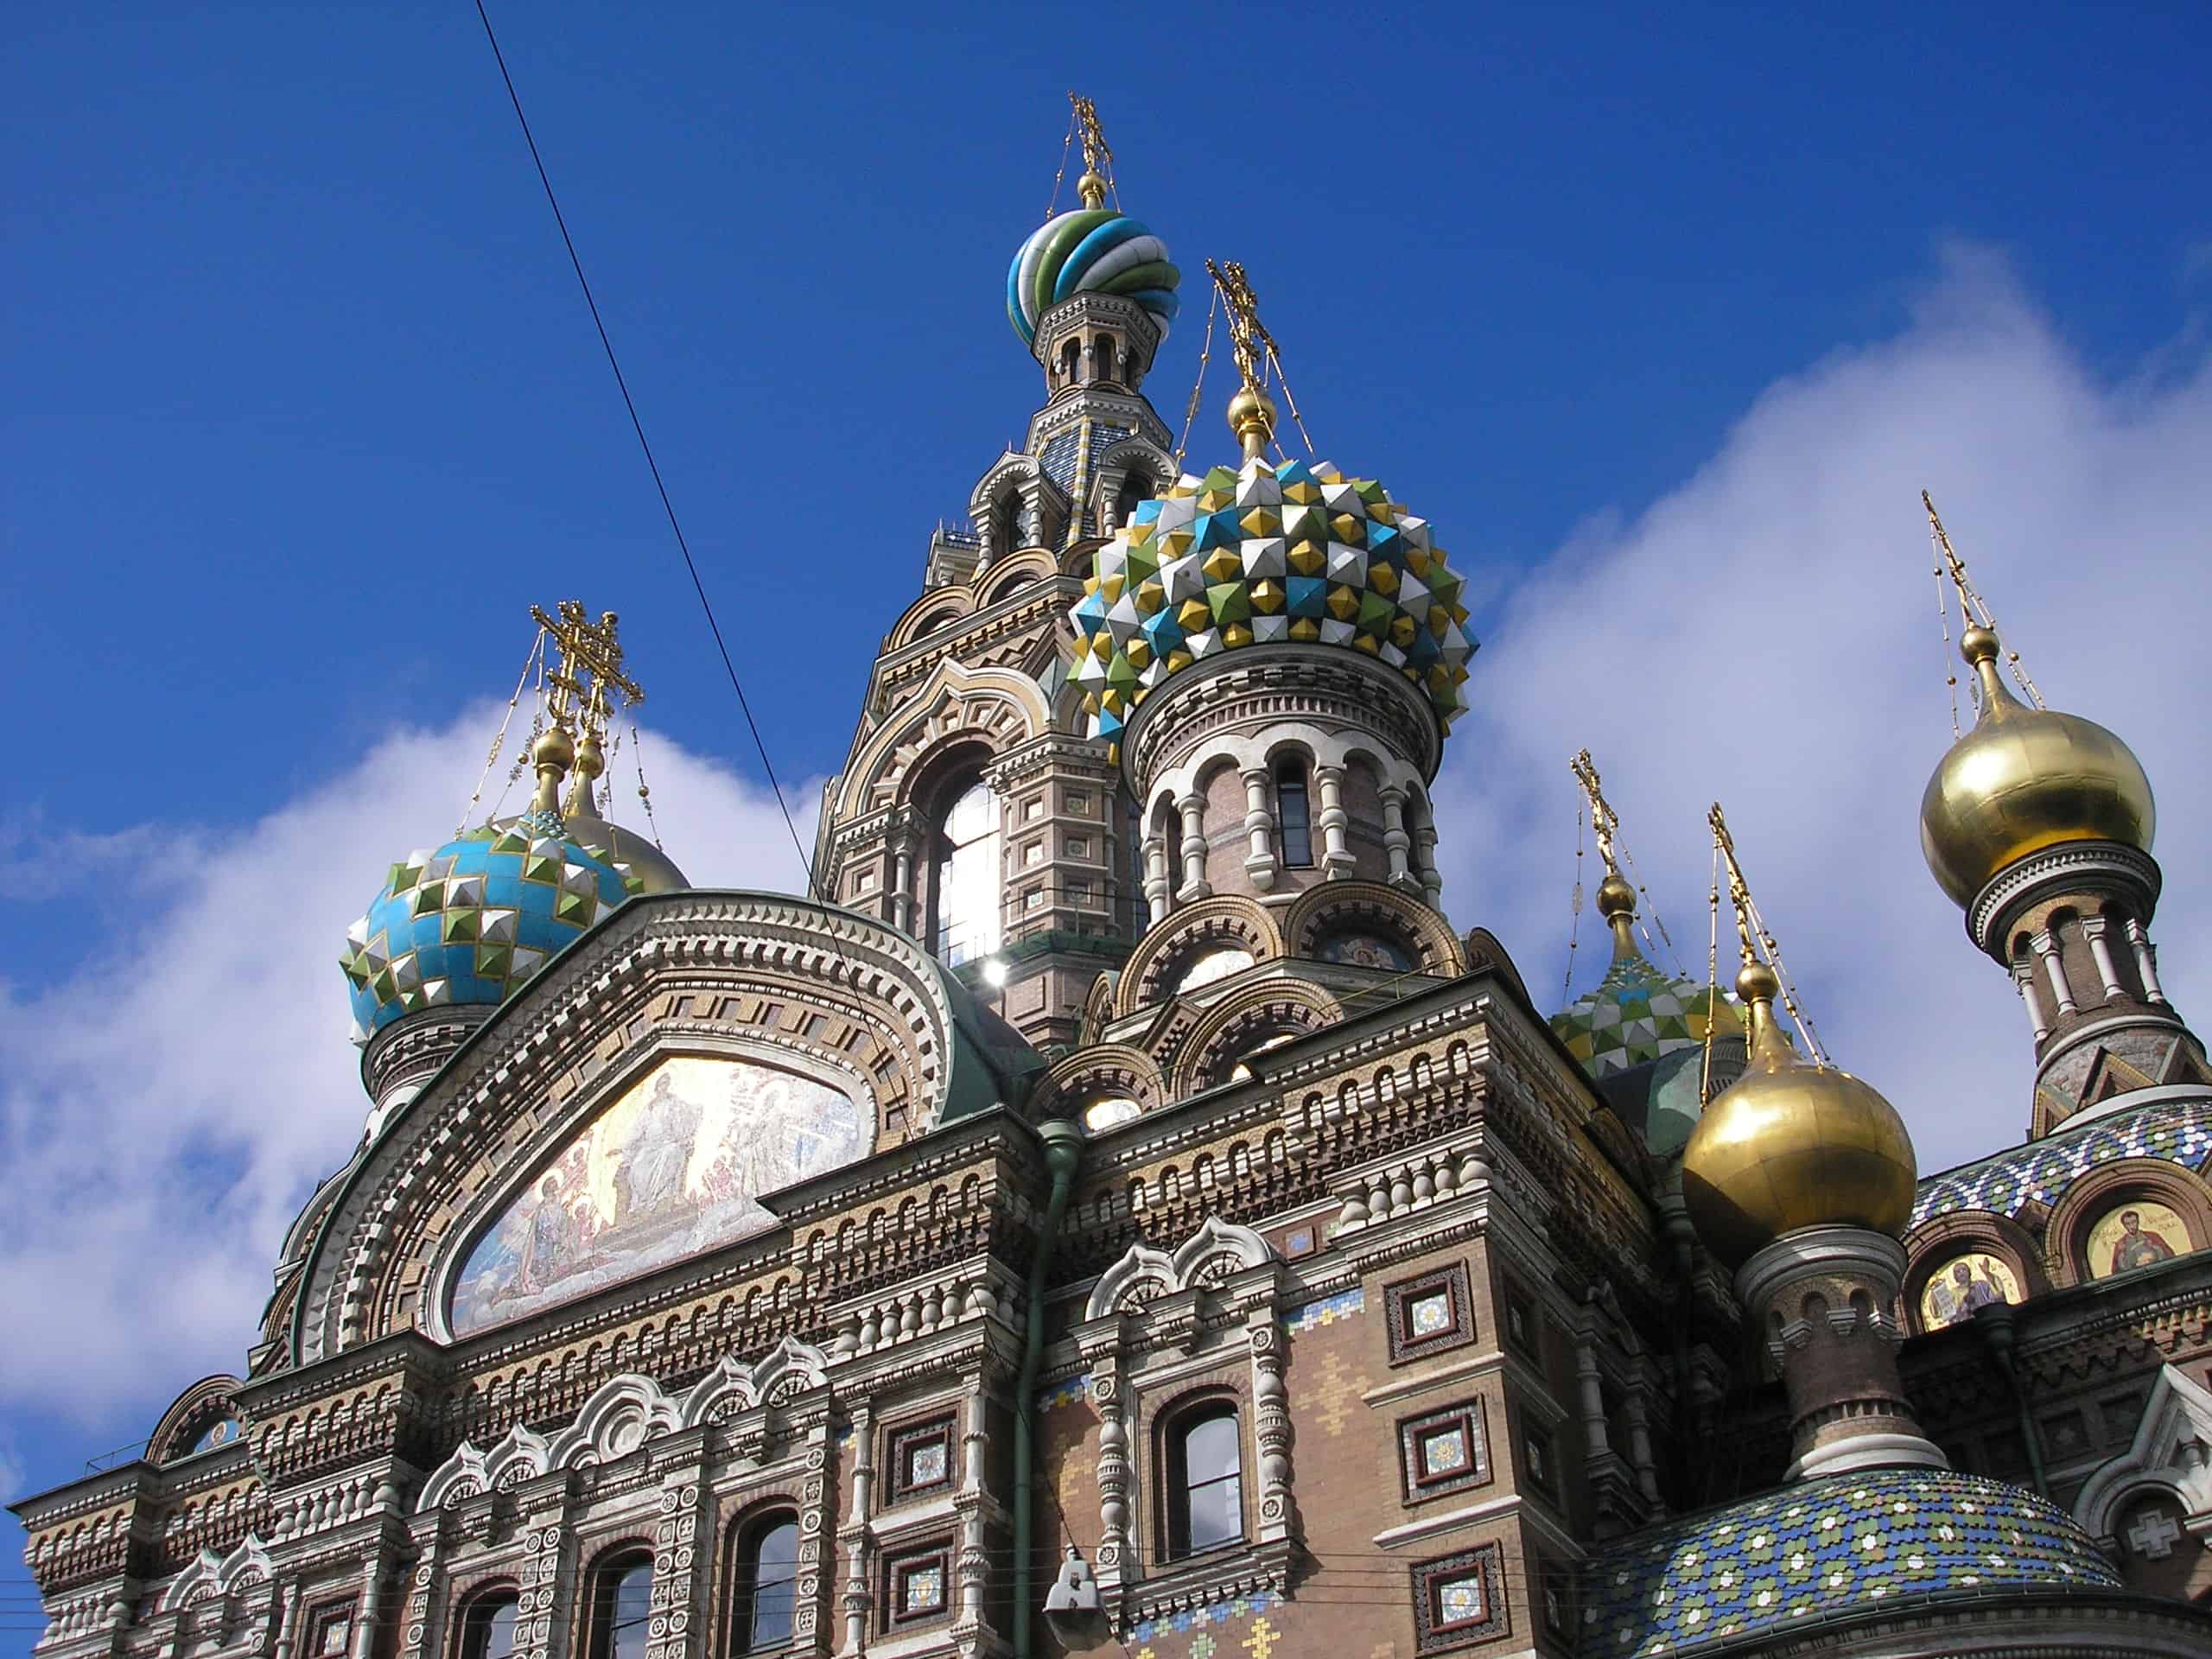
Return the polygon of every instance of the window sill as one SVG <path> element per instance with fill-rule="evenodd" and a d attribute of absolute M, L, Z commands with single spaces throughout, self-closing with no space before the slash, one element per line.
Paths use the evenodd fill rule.
<path fill-rule="evenodd" d="M 1218 1546 L 1160 1565 L 1144 1578 L 1122 1586 L 1118 1621 L 1122 1630 L 1151 1619 L 1217 1602 L 1265 1592 L 1287 1596 L 1295 1543 L 1284 1539 L 1264 1543 L 1240 1541 Z"/>

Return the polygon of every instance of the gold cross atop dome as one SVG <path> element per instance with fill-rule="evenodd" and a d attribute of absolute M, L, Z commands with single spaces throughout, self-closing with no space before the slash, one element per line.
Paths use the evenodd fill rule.
<path fill-rule="evenodd" d="M 1230 404 L 1229 423 L 1243 445 L 1245 460 L 1257 459 L 1272 437 L 1277 410 L 1264 388 L 1266 360 L 1277 355 L 1276 343 L 1259 316 L 1256 297 L 1241 263 L 1231 260 L 1217 264 L 1209 257 L 1206 267 L 1223 300 L 1230 333 L 1232 354 L 1243 386 Z"/>
<path fill-rule="evenodd" d="M 1093 100 L 1071 92 L 1068 94 L 1073 111 L 1086 168 L 1078 181 L 1078 193 L 1086 208 L 1096 209 L 1103 207 L 1109 187 L 1112 153 L 1104 138 Z"/>
<path fill-rule="evenodd" d="M 1601 782 L 1588 748 L 1580 749 L 1569 763 L 1586 797 L 1591 822 L 1605 873 L 1596 895 L 1597 907 L 1613 933 L 1616 961 L 1637 956 L 1631 926 L 1636 900 L 1635 889 L 1621 872 L 1614 839 L 1618 823 L 1618 815 L 1603 795 Z"/>
<path fill-rule="evenodd" d="M 613 611 L 604 612 L 594 624 L 579 600 L 561 601 L 556 616 L 532 604 L 531 615 L 560 652 L 561 664 L 544 677 L 549 690 L 548 710 L 556 725 L 578 727 L 580 736 L 588 741 L 602 740 L 613 710 L 610 690 L 630 706 L 645 701 L 644 690 L 623 671 L 625 652 L 619 640 L 619 616 Z"/>

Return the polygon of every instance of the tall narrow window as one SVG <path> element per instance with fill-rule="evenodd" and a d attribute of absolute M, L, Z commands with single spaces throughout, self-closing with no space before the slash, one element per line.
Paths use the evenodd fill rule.
<path fill-rule="evenodd" d="M 590 1659 L 645 1659 L 652 1582 L 652 1562 L 650 1554 L 636 1554 L 613 1560 L 599 1567 L 593 1577 L 588 1650 Z"/>
<path fill-rule="evenodd" d="M 1061 383 L 1063 386 L 1074 385 L 1078 381 L 1081 354 L 1081 343 L 1079 338 L 1071 337 L 1064 343 L 1059 354 L 1061 368 Z"/>
<path fill-rule="evenodd" d="M 741 1533 L 733 1572 L 728 1650 L 733 1655 L 774 1649 L 787 1645 L 793 1636 L 798 1538 L 797 1521 L 786 1514 L 751 1523 Z"/>
<path fill-rule="evenodd" d="M 512 1659 L 518 1603 L 516 1592 L 505 1591 L 486 1593 L 470 1602 L 462 1614 L 460 1659 Z"/>
<path fill-rule="evenodd" d="M 1093 361 L 1091 378 L 1095 380 L 1118 381 L 1118 366 L 1116 361 L 1116 343 L 1114 336 L 1103 334 L 1094 337 L 1092 343 Z"/>
<path fill-rule="evenodd" d="M 1284 864 L 1292 868 L 1312 867 L 1313 859 L 1309 797 L 1305 766 L 1300 760 L 1287 759 L 1277 763 L 1275 778 L 1278 817 Z"/>
<path fill-rule="evenodd" d="M 1171 1556 L 1182 1557 L 1240 1541 L 1243 1535 L 1241 1484 L 1241 1449 L 1239 1424 L 1235 1407 L 1223 1403 L 1184 1419 L 1172 1429 L 1168 1448 L 1169 1547 Z"/>
<path fill-rule="evenodd" d="M 1137 508 L 1155 493 L 1149 476 L 1141 470 L 1132 470 L 1125 478 L 1116 498 L 1115 521 L 1117 527 L 1126 527 L 1131 524 Z"/>
<path fill-rule="evenodd" d="M 987 785 L 978 780 L 957 798 L 945 816 L 938 838 L 933 873 L 934 910 L 931 949 L 947 965 L 955 966 L 993 953 L 1001 943 L 1003 873 L 1001 853 L 1001 810 L 995 794 Z"/>

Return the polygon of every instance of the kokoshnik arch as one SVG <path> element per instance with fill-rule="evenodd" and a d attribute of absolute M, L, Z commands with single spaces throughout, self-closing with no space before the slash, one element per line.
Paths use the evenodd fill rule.
<path fill-rule="evenodd" d="M 1007 272 L 1007 315 L 1045 378 L 1024 441 L 982 470 L 960 529 L 929 537 L 919 593 L 885 639 L 813 849 L 817 898 L 693 888 L 658 842 L 608 816 L 631 678 L 613 614 L 542 611 L 530 800 L 397 859 L 341 947 L 368 1100 L 363 1137 L 284 1236 L 261 1331 L 237 1370 L 186 1388 L 136 1457 L 16 1503 L 48 1618 L 42 1659 L 692 1659 L 761 1653 L 901 1659 L 1120 1650 L 1146 1659 L 1924 1652 L 2201 1654 L 2211 1649 L 2212 1075 L 2158 976 L 2151 785 L 2118 736 L 2007 688 L 2003 653 L 1954 554 L 1981 719 L 1938 763 L 1920 812 L 1929 868 L 2021 1000 L 2037 1065 L 2024 1144 L 1925 1177 L 1888 1102 L 1784 1027 L 1796 1004 L 1718 810 L 1744 959 L 1732 997 L 1656 965 L 1594 764 L 1583 757 L 1614 955 L 1601 983 L 1548 1019 L 1494 937 L 1445 921 L 1430 791 L 1475 652 L 1448 535 L 1373 480 L 1276 447 L 1281 356 L 1242 266 L 1208 263 L 1236 370 L 1230 454 L 1191 468 L 1145 391 L 1185 291 L 1164 238 L 1120 208 L 1096 113 L 1077 99 L 1081 202 L 1023 238 Z"/>

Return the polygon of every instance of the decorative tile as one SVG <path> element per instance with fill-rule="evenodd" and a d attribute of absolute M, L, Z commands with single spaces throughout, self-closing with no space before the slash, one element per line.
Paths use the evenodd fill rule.
<path fill-rule="evenodd" d="M 1081 1373 L 1050 1386 L 1036 1396 L 1036 1408 L 1041 1414 L 1057 1409 L 1084 1401 L 1088 1396 L 1090 1381 L 1090 1373 Z"/>
<path fill-rule="evenodd" d="M 895 1426 L 887 1431 L 886 1437 L 889 1477 L 889 1497 L 893 1502 L 949 1487 L 951 1483 L 954 1417 L 949 1414 L 920 1422 Z"/>
<path fill-rule="evenodd" d="M 886 1557 L 884 1567 L 884 1609 L 887 1626 L 895 1629 L 944 1617 L 950 1612 L 950 1541 L 941 1540 L 922 1547 L 905 1549 Z"/>
<path fill-rule="evenodd" d="M 1410 1503 L 1488 1483 L 1491 1475 L 1483 1402 L 1468 1399 L 1400 1421 L 1398 1431 L 1402 1500 Z"/>
<path fill-rule="evenodd" d="M 1431 1653 L 1494 1638 L 1507 1632 L 1509 1626 L 1503 1589 L 1503 1547 L 1491 1543 L 1414 1566 L 1411 1570 L 1417 1653 Z"/>
<path fill-rule="evenodd" d="M 2121 1158 L 2149 1158 L 2196 1167 L 2212 1154 L 2212 1098 L 2154 1103 L 2068 1128 L 2005 1153 L 1928 1178 L 1920 1183 L 1910 1225 L 1955 1211 L 1980 1210 L 2014 1217 L 2031 1202 L 2056 1205 L 2071 1183 L 2092 1168 Z"/>
<path fill-rule="evenodd" d="M 1457 1262 L 1386 1287 L 1387 1334 L 1390 1363 L 1395 1365 L 1471 1343 L 1475 1337 L 1466 1264 Z"/>
<path fill-rule="evenodd" d="M 1361 1314 L 1364 1308 L 1363 1289 L 1358 1286 L 1348 1290 L 1284 1311 L 1281 1317 L 1287 1332 L 1295 1334 Z"/>
<path fill-rule="evenodd" d="M 1251 1595 L 1214 1602 L 1138 1624 L 1130 1631 L 1130 1639 L 1142 1644 L 1162 1637 L 1211 1625 L 1224 1625 L 1262 1616 L 1281 1605 L 1281 1598 L 1263 1590 Z"/>
<path fill-rule="evenodd" d="M 1827 1617 L 1893 1597 L 1936 1591 L 2040 1586 L 2117 1587 L 2120 1580 L 2094 1542 L 2061 1510 L 2022 1489 L 1980 1477 L 1924 1470 L 1887 1470 L 1807 1482 L 1630 1537 L 1584 1564 L 1578 1592 L 1583 1649 L 1622 1659 L 1648 1659 L 1738 1638 L 1817 1612 Z"/>

